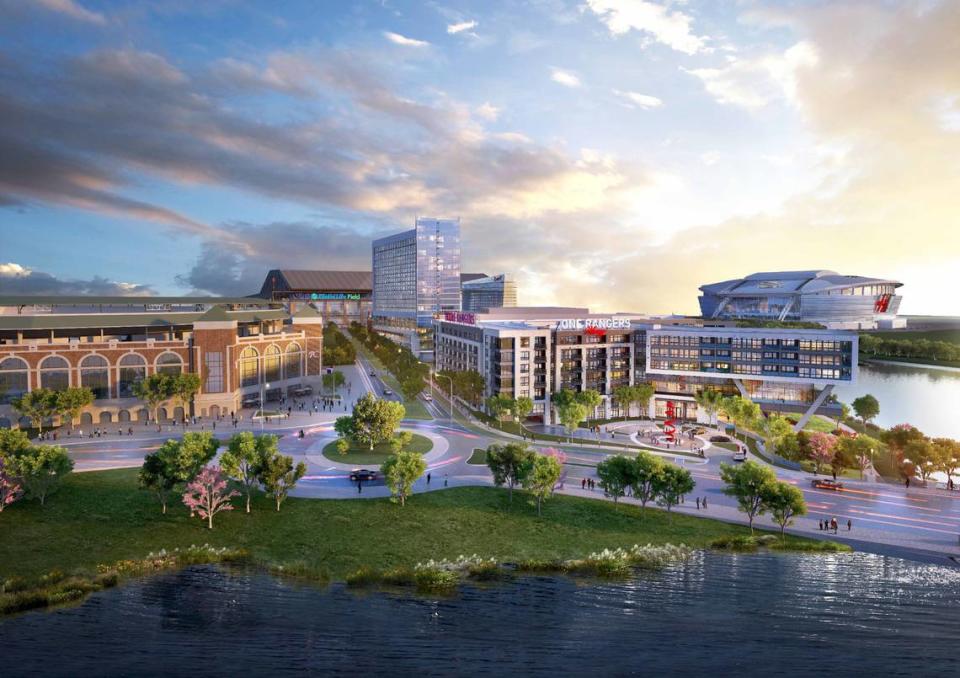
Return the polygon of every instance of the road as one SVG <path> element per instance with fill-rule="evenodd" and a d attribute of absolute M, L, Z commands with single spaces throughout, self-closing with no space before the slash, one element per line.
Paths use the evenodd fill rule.
<path fill-rule="evenodd" d="M 775 468 L 778 477 L 802 489 L 810 514 L 797 520 L 790 532 L 823 537 L 818 521 L 836 518 L 842 527 L 835 538 L 931 553 L 960 555 L 960 494 L 844 479 L 844 489 L 837 491 L 812 488 L 810 473 Z M 459 486 L 492 484 L 487 467 L 467 463 L 474 450 L 507 439 L 498 432 L 452 422 L 438 402 L 423 402 L 433 421 L 405 420 L 401 428 L 425 435 L 434 442 L 434 450 L 426 455 L 431 481 L 428 485 L 425 477 L 416 484 L 415 492 Z M 281 435 L 280 450 L 308 463 L 308 473 L 293 494 L 300 496 L 321 498 L 358 496 L 357 487 L 347 479 L 351 467 L 322 456 L 323 447 L 336 438 L 332 422 L 345 411 L 329 412 L 294 412 L 288 421 L 265 425 L 264 430 Z M 145 427 L 131 436 L 110 435 L 89 440 L 62 439 L 58 442 L 66 445 L 79 471 L 139 466 L 144 456 L 158 447 L 165 439 L 182 435 L 182 429 L 165 430 L 159 434 L 151 427 Z M 695 492 L 674 510 L 736 522 L 746 522 L 732 498 L 723 495 L 719 464 L 732 462 L 732 452 L 712 445 L 706 449 L 706 460 L 663 453 L 664 458 L 689 469 L 697 484 Z M 595 477 L 595 465 L 614 452 L 566 444 L 557 446 L 565 455 L 563 487 L 557 491 L 569 494 L 603 498 L 601 489 L 585 490 L 580 481 Z M 357 366 L 342 368 L 352 384 L 350 395 L 343 391 L 346 407 L 366 391 L 382 395 L 385 386 L 379 376 L 370 377 L 371 367 L 361 357 Z M 361 497 L 387 496 L 387 490 L 381 481 L 364 486 Z M 224 439 L 235 432 L 229 422 L 220 422 L 215 432 Z M 260 430 L 260 426 L 244 419 L 235 430 Z M 757 525 L 769 528 L 774 525 L 766 515 L 757 519 Z M 707 509 L 697 509 L 696 498 L 706 498 Z M 852 530 L 847 530 L 847 520 L 852 521 Z M 303 429 L 303 440 L 296 434 Z"/>

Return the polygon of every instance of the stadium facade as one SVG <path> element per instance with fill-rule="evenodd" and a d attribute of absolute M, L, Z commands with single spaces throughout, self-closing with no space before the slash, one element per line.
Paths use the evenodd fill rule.
<path fill-rule="evenodd" d="M 699 299 L 702 317 L 706 319 L 731 319 L 773 321 L 797 321 L 818 323 L 832 329 L 870 329 L 903 327 L 906 321 L 896 316 L 902 299 L 896 291 L 903 283 L 888 279 L 843 275 L 827 270 L 812 270 L 757 273 L 741 278 L 703 285 Z"/>

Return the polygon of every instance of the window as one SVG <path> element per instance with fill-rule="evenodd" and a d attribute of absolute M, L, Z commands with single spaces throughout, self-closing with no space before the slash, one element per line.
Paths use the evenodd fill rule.
<path fill-rule="evenodd" d="M 224 388 L 223 383 L 223 356 L 222 352 L 206 352 L 204 355 L 204 360 L 207 372 L 207 376 L 204 386 L 204 392 L 209 393 L 216 393 L 223 392 Z"/>
<path fill-rule="evenodd" d="M 161 373 L 175 375 L 180 374 L 183 369 L 183 362 L 180 356 L 174 353 L 167 352 L 160 355 L 156 361 L 156 372 Z"/>
<path fill-rule="evenodd" d="M 264 351 L 264 377 L 267 382 L 275 382 L 281 380 L 281 353 L 279 348 L 275 345 L 271 345 Z"/>
<path fill-rule="evenodd" d="M 528 351 L 521 351 L 520 356 L 520 360 L 529 360 L 530 358 L 530 352 Z"/>
<path fill-rule="evenodd" d="M 59 356 L 51 356 L 44 359 L 40 365 L 40 387 L 55 390 L 62 390 L 68 388 L 70 384 L 69 373 L 69 364 L 66 359 Z"/>
<path fill-rule="evenodd" d="M 20 358 L 9 357 L 0 361 L 0 403 L 8 402 L 21 396 L 28 391 L 28 364 Z"/>
<path fill-rule="evenodd" d="M 119 398 L 133 397 L 133 385 L 146 377 L 146 362 L 144 358 L 135 354 L 127 354 L 122 357 L 119 362 Z"/>
<path fill-rule="evenodd" d="M 108 361 L 103 356 L 94 354 L 83 358 L 80 364 L 80 385 L 91 390 L 95 399 L 109 398 L 109 388 Z"/>
<path fill-rule="evenodd" d="M 300 346 L 295 343 L 291 343 L 286 348 L 284 356 L 284 379 L 298 378 L 302 376 L 302 371 L 301 362 L 302 352 Z"/>
<path fill-rule="evenodd" d="M 259 372 L 258 367 L 259 355 L 255 348 L 247 347 L 241 353 L 239 359 L 239 368 L 241 387 L 254 386 L 259 383 Z"/>

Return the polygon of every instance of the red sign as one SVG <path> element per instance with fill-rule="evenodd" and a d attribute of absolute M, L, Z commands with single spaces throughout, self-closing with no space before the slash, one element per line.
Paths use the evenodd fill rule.
<path fill-rule="evenodd" d="M 606 330 L 598 327 L 588 326 L 585 330 L 586 335 L 602 336 L 606 336 Z"/>
<path fill-rule="evenodd" d="M 444 319 L 449 322 L 453 322 L 472 325 L 476 323 L 476 317 L 474 313 L 458 312 L 444 312 Z"/>
<path fill-rule="evenodd" d="M 877 299 L 875 303 L 874 308 L 876 313 L 884 313 L 888 310 L 892 295 L 888 294 L 881 294 Z"/>

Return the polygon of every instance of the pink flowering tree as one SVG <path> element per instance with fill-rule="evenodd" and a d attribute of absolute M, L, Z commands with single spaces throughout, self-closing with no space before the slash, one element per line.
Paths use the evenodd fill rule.
<path fill-rule="evenodd" d="M 21 485 L 12 477 L 7 474 L 3 458 L 0 456 L 0 512 L 2 512 L 7 505 L 11 504 L 21 497 L 23 493 Z"/>
<path fill-rule="evenodd" d="M 213 518 L 217 513 L 235 509 L 230 500 L 241 493 L 234 490 L 227 491 L 227 480 L 223 475 L 219 466 L 213 465 L 203 468 L 197 476 L 189 483 L 183 496 L 183 503 L 190 509 L 192 518 L 195 514 L 208 521 L 208 528 L 213 529 Z"/>
<path fill-rule="evenodd" d="M 815 470 L 819 473 L 822 465 L 831 463 L 834 457 L 837 443 L 837 438 L 829 433 L 819 432 L 812 433 L 809 441 L 810 457 L 815 465 Z"/>

